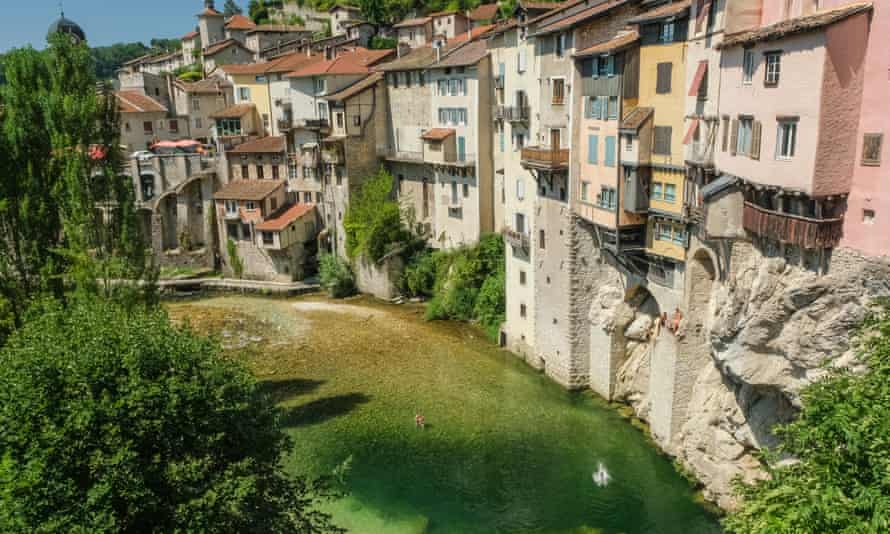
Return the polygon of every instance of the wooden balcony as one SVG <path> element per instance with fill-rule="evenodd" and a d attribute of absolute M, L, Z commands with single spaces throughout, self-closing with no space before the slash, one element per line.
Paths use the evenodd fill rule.
<path fill-rule="evenodd" d="M 569 158 L 569 149 L 553 149 L 549 147 L 527 147 L 522 149 L 521 154 L 521 163 L 524 167 L 543 170 L 562 170 L 568 168 Z"/>
<path fill-rule="evenodd" d="M 744 208 L 743 223 L 745 229 L 753 234 L 786 244 L 792 244 L 800 246 L 806 249 L 821 248 L 833 248 L 838 244 L 843 232 L 843 218 L 817 219 L 768 210 L 746 201 Z"/>

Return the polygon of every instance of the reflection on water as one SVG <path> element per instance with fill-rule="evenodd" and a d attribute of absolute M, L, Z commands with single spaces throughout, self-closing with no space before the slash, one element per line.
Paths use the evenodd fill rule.
<path fill-rule="evenodd" d="M 696 501 L 689 485 L 638 431 L 592 394 L 566 392 L 510 355 L 490 346 L 477 330 L 463 325 L 423 322 L 420 307 L 396 307 L 360 299 L 341 305 L 316 296 L 285 300 L 227 296 L 168 304 L 173 319 L 187 319 L 198 329 L 215 334 L 245 358 L 269 394 L 281 404 L 296 447 L 287 464 L 293 471 L 318 475 L 335 473 L 346 482 L 350 496 L 327 507 L 340 525 L 359 533 L 481 533 L 500 532 L 703 533 L 720 532 L 715 521 Z M 424 428 L 418 428 L 416 415 L 424 416 Z"/>

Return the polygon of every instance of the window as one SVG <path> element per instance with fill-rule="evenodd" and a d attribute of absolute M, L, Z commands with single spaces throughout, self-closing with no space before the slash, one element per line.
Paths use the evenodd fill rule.
<path fill-rule="evenodd" d="M 736 153 L 746 155 L 751 151 L 751 146 L 753 123 L 753 118 L 749 117 L 742 117 L 738 119 L 737 140 L 735 149 Z"/>
<path fill-rule="evenodd" d="M 144 133 L 148 134 L 152 134 L 154 130 L 153 123 L 150 121 L 146 121 L 143 123 L 143 127 Z"/>
<path fill-rule="evenodd" d="M 246 180 L 250 178 L 249 169 L 248 165 L 241 165 L 241 178 Z"/>
<path fill-rule="evenodd" d="M 192 101 L 192 107 L 193 111 L 200 111 L 200 99 L 198 98 L 193 98 Z"/>
<path fill-rule="evenodd" d="M 312 201 L 312 193 L 310 192 L 304 192 L 304 202 L 307 203 L 311 203 Z"/>
<path fill-rule="evenodd" d="M 608 115 L 608 119 L 613 120 L 617 120 L 618 116 L 618 110 L 619 104 L 617 96 L 612 96 L 608 98 L 608 109 L 607 111 Z"/>
<path fill-rule="evenodd" d="M 526 234 L 525 223 L 525 218 L 524 214 L 520 213 L 516 213 L 515 216 L 515 231 L 521 234 Z"/>
<path fill-rule="evenodd" d="M 448 80 L 437 80 L 437 92 L 438 96 L 446 96 L 448 92 Z"/>
<path fill-rule="evenodd" d="M 864 134 L 863 141 L 862 164 L 864 166 L 880 166 L 881 162 L 882 142 L 883 134 L 877 133 L 873 133 L 869 134 Z"/>
<path fill-rule="evenodd" d="M 764 54 L 765 56 L 765 78 L 764 82 L 766 86 L 774 86 L 778 85 L 780 76 L 780 64 L 781 52 L 768 52 Z"/>
<path fill-rule="evenodd" d="M 315 81 L 315 93 L 318 95 L 324 94 L 326 91 L 326 80 L 324 79 L 318 79 L 318 77 Z"/>
<path fill-rule="evenodd" d="M 202 129 L 203 127 L 202 119 L 200 118 L 195 118 L 194 123 L 196 129 Z"/>
<path fill-rule="evenodd" d="M 613 187 L 605 186 L 601 186 L 601 190 L 597 198 L 597 206 L 604 209 L 615 210 L 617 206 L 617 190 Z"/>
<path fill-rule="evenodd" d="M 505 132 L 502 125 L 500 132 L 499 133 L 499 148 L 501 153 L 505 153 Z"/>
<path fill-rule="evenodd" d="M 540 231 L 539 229 L 539 246 L 542 250 L 546 248 L 546 235 L 545 230 L 541 229 Z"/>
<path fill-rule="evenodd" d="M 742 83 L 749 86 L 752 82 L 754 73 L 756 68 L 754 51 L 746 48 L 743 52 L 742 71 Z"/>
<path fill-rule="evenodd" d="M 320 204 L 322 201 L 322 193 L 320 192 L 316 192 L 316 202 Z"/>
<path fill-rule="evenodd" d="M 525 196 L 525 189 L 524 182 L 521 178 L 517 180 L 516 193 L 518 201 L 524 200 Z"/>
<path fill-rule="evenodd" d="M 468 199 L 470 190 L 469 189 L 469 184 L 464 183 L 462 187 L 463 187 L 463 197 Z"/>
<path fill-rule="evenodd" d="M 581 200 L 587 202 L 589 201 L 589 183 L 587 182 L 581 182 Z"/>
<path fill-rule="evenodd" d="M 598 135 L 588 135 L 588 163 L 594 165 L 598 163 Z"/>
<path fill-rule="evenodd" d="M 337 128 L 343 128 L 344 126 L 344 114 L 339 112 L 335 114 L 336 116 L 336 124 Z"/>
<path fill-rule="evenodd" d="M 672 241 L 672 226 L 668 223 L 656 223 L 656 227 L 655 238 L 662 241 Z"/>
<path fill-rule="evenodd" d="M 169 131 L 175 133 L 179 131 L 178 122 L 179 121 L 175 119 L 171 119 L 169 122 Z"/>
<path fill-rule="evenodd" d="M 613 76 L 615 72 L 614 56 L 609 56 L 605 57 L 601 57 L 592 59 L 591 69 L 593 72 L 593 77 L 606 77 Z"/>
<path fill-rule="evenodd" d="M 227 215 L 236 215 L 238 212 L 238 202 L 234 200 L 225 200 L 225 211 Z"/>
<path fill-rule="evenodd" d="M 610 167 L 614 167 L 616 164 L 616 136 L 606 136 L 605 139 L 605 155 L 604 162 L 606 166 Z"/>
<path fill-rule="evenodd" d="M 657 63 L 657 71 L 656 94 L 671 94 L 672 63 L 669 62 Z"/>
<path fill-rule="evenodd" d="M 272 168 L 272 176 L 273 180 L 279 180 L 280 178 L 280 169 L 278 165 L 273 165 Z"/>
<path fill-rule="evenodd" d="M 262 238 L 264 246 L 265 245 L 273 245 L 274 243 L 274 237 L 272 232 L 263 231 L 262 234 Z"/>
<path fill-rule="evenodd" d="M 264 179 L 264 167 L 261 165 L 256 165 L 256 169 L 257 179 L 261 180 Z"/>
<path fill-rule="evenodd" d="M 667 202 L 674 203 L 676 200 L 676 184 L 665 183 L 664 186 L 664 201 Z"/>
<path fill-rule="evenodd" d="M 777 129 L 776 150 L 776 159 L 789 159 L 794 158 L 797 133 L 797 128 L 798 120 L 796 119 L 785 119 L 779 120 Z"/>
<path fill-rule="evenodd" d="M 353 118 L 353 126 L 356 127 L 360 127 L 361 125 L 361 116 L 359 115 L 354 115 Z"/>
<path fill-rule="evenodd" d="M 655 126 L 654 131 L 654 142 L 653 153 L 659 155 L 671 155 L 671 147 L 672 127 L 668 126 Z"/>
<path fill-rule="evenodd" d="M 552 104 L 556 105 L 560 105 L 564 104 L 565 96 L 565 80 L 561 78 L 553 78 L 552 81 Z"/>
<path fill-rule="evenodd" d="M 653 182 L 650 196 L 652 200 L 663 200 L 663 183 L 659 182 Z"/>
<path fill-rule="evenodd" d="M 526 281 L 527 277 L 526 278 L 526 273 L 524 270 L 520 270 L 519 273 L 519 282 L 522 286 L 526 285 Z"/>
<path fill-rule="evenodd" d="M 453 205 L 458 204 L 459 200 L 458 190 L 458 186 L 456 182 L 452 182 L 451 185 L 451 204 Z"/>
<path fill-rule="evenodd" d="M 228 239 L 229 238 L 233 240 L 238 240 L 238 223 L 228 223 L 226 226 Z"/>
<path fill-rule="evenodd" d="M 520 317 L 522 318 L 526 318 L 527 314 L 527 308 L 526 304 L 520 304 Z"/>
<path fill-rule="evenodd" d="M 564 58 L 566 48 L 567 40 L 567 34 L 560 34 L 555 37 L 555 51 L 556 57 L 560 58 Z"/>
<path fill-rule="evenodd" d="M 525 72 L 526 68 L 526 49 L 523 47 L 521 47 L 517 55 L 517 72 L 521 73 Z"/>
<path fill-rule="evenodd" d="M 247 201 L 245 204 L 245 209 L 249 211 L 255 210 L 256 209 L 256 205 L 254 201 Z"/>
<path fill-rule="evenodd" d="M 674 22 L 664 22 L 660 24 L 659 38 L 660 43 L 671 43 L 674 41 L 675 27 Z"/>
<path fill-rule="evenodd" d="M 240 87 L 238 93 L 240 102 L 241 101 L 249 101 L 251 93 L 250 92 L 250 88 L 244 87 Z"/>
<path fill-rule="evenodd" d="M 674 228 L 673 242 L 678 245 L 685 246 L 686 234 L 684 229 L 677 227 Z"/>
<path fill-rule="evenodd" d="M 862 220 L 863 224 L 869 225 L 873 225 L 875 221 L 875 211 L 871 209 L 863 209 L 863 216 Z"/>
<path fill-rule="evenodd" d="M 126 133 L 131 131 L 131 127 L 129 122 L 125 122 L 124 128 Z"/>

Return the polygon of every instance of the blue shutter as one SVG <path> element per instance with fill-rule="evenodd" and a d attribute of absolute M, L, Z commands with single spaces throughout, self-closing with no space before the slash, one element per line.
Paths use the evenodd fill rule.
<path fill-rule="evenodd" d="M 592 103 L 592 118 L 597 119 L 601 119 L 601 99 L 598 97 L 591 97 Z"/>
<path fill-rule="evenodd" d="M 588 150 L 588 164 L 598 164 L 598 135 L 589 135 Z"/>
<path fill-rule="evenodd" d="M 505 77 L 506 67 L 505 63 L 501 62 L 499 64 L 499 75 L 502 79 Z"/>
<path fill-rule="evenodd" d="M 499 137 L 500 148 L 500 152 L 503 153 L 505 152 L 505 133 L 503 129 L 501 129 Z"/>
<path fill-rule="evenodd" d="M 609 55 L 606 61 L 606 70 L 607 74 L 609 77 L 614 76 L 615 72 L 614 71 L 614 56 Z"/>
<path fill-rule="evenodd" d="M 605 139 L 605 165 L 610 167 L 614 167 L 616 163 L 616 136 L 606 136 Z"/>

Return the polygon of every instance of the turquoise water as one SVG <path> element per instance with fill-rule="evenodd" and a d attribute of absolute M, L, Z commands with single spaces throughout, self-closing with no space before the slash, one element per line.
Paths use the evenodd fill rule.
<path fill-rule="evenodd" d="M 325 506 L 339 524 L 354 532 L 383 533 L 601 532 L 606 533 L 720 533 L 715 518 L 696 501 L 693 490 L 642 432 L 591 393 L 568 393 L 512 356 L 491 346 L 475 329 L 461 325 L 423 322 L 418 308 L 389 306 L 362 300 L 343 305 L 315 297 L 287 301 L 240 297 L 222 297 L 169 305 L 175 317 L 187 316 L 198 327 L 221 335 L 239 350 L 246 350 L 247 361 L 286 411 L 286 423 L 297 447 L 286 463 L 292 471 L 323 476 L 344 465 L 343 479 L 350 496 Z M 600 487 L 593 479 L 600 465 L 609 473 L 609 483 Z M 415 413 L 423 414 L 428 424 L 423 431 L 414 425 Z M 249 330 L 240 343 L 232 343 L 234 330 Z"/>

